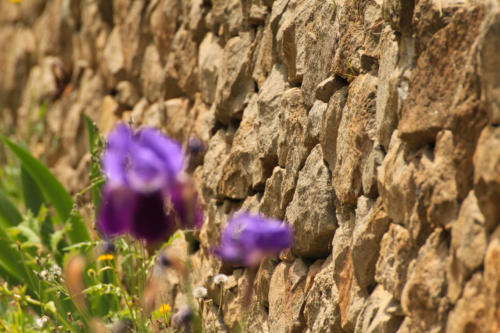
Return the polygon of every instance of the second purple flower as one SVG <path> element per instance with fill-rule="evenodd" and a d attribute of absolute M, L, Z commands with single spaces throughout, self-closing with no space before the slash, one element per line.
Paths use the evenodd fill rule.
<path fill-rule="evenodd" d="M 283 250 L 292 246 L 293 240 L 293 231 L 291 227 L 279 220 L 268 218 L 261 215 L 252 215 L 245 213 L 233 218 L 223 232 L 220 245 L 214 252 L 223 260 L 230 263 L 248 266 L 255 266 L 259 264 L 262 259 L 276 255 Z"/>

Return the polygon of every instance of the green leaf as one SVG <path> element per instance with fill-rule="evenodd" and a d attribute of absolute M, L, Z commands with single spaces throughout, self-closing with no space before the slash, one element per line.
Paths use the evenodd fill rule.
<path fill-rule="evenodd" d="M 9 234 L 7 230 L 10 227 L 16 227 L 23 221 L 23 217 L 17 209 L 2 191 L 0 189 L 0 275 L 4 279 L 11 283 L 28 283 L 33 289 L 32 280 L 32 274 L 26 272 L 24 265 L 24 259 L 18 250 L 17 245 Z"/>
<path fill-rule="evenodd" d="M 56 252 L 59 244 L 63 238 L 65 231 L 66 230 L 63 229 L 56 231 L 50 235 L 50 247 L 52 251 L 52 252 Z"/>
<path fill-rule="evenodd" d="M 30 210 L 35 215 L 37 215 L 39 211 L 41 206 L 44 202 L 43 195 L 35 181 L 28 172 L 24 166 L 21 166 L 21 177 L 22 191 L 25 204 L 26 208 Z"/>
<path fill-rule="evenodd" d="M 21 265 L 23 259 L 18 251 L 17 246 L 4 228 L 0 226 L 0 266 L 2 267 L 3 271 L 9 274 L 9 278 L 21 282 L 27 281 L 27 274 L 22 264 Z"/>
<path fill-rule="evenodd" d="M 61 220 L 68 224 L 68 236 L 72 243 L 90 240 L 90 235 L 84 222 L 79 213 L 73 211 L 73 201 L 70 195 L 63 186 L 44 164 L 31 155 L 28 151 L 11 141 L 7 138 L 2 136 L 2 140 L 19 159 L 26 170 L 34 180 L 40 189 L 47 202 L 51 203 L 54 207 Z"/>
<path fill-rule="evenodd" d="M 40 245 L 41 241 L 39 237 L 35 231 L 27 225 L 28 224 L 24 222 L 16 226 L 9 229 L 12 235 L 17 237 L 20 235 L 25 236 L 26 240 L 23 244 L 27 242 L 31 244 L 36 244 Z"/>
<path fill-rule="evenodd" d="M 14 205 L 0 188 L 0 224 L 5 227 L 12 226 L 16 225 L 22 221 L 22 216 L 21 214 Z"/>
<path fill-rule="evenodd" d="M 94 147 L 95 147 L 97 139 L 99 135 L 97 131 L 97 129 L 94 123 L 91 118 L 88 115 L 84 114 L 83 115 L 84 120 L 88 134 L 89 145 L 91 152 Z"/>
<path fill-rule="evenodd" d="M 91 161 L 90 166 L 92 197 L 95 208 L 96 215 L 99 209 L 101 201 L 102 185 L 103 183 L 96 181 L 103 177 L 102 176 L 100 165 L 100 152 L 101 154 L 99 143 L 101 138 L 98 131 L 97 127 L 87 114 L 83 114 L 84 120 L 88 134 L 88 138 L 90 150 L 92 157 Z"/>

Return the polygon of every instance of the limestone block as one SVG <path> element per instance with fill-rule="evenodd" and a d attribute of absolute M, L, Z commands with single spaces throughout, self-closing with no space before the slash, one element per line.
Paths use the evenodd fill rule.
<path fill-rule="evenodd" d="M 463 332 L 469 330 L 475 332 L 492 332 L 487 328 L 495 321 L 489 321 L 487 315 L 488 311 L 487 307 L 484 280 L 481 273 L 475 273 L 465 286 L 462 298 L 457 303 L 455 307 L 449 314 L 447 323 L 446 332 L 450 333 L 455 332 Z"/>
<path fill-rule="evenodd" d="M 252 66 L 253 68 L 252 77 L 257 84 L 260 90 L 272 69 L 273 63 L 273 35 L 269 19 L 264 27 L 259 27 L 256 36 L 256 43 Z"/>
<path fill-rule="evenodd" d="M 387 291 L 381 286 L 377 286 L 367 300 L 358 317 L 354 331 L 355 333 L 396 332 L 404 318 L 398 302 L 393 298 L 392 294 Z"/>
<path fill-rule="evenodd" d="M 448 265 L 449 259 L 449 251 L 446 239 L 443 230 L 437 228 L 430 236 L 423 247 L 419 251 L 418 256 L 410 265 L 408 272 L 408 279 L 402 292 L 401 303 L 404 311 L 407 316 L 411 317 L 410 327 L 412 331 L 422 332 L 443 331 L 449 305 L 445 297 L 446 291 L 446 271 L 444 268 Z"/>
<path fill-rule="evenodd" d="M 166 93 L 166 98 L 170 98 L 177 97 L 182 94 L 192 98 L 198 90 L 198 75 L 199 75 L 197 63 L 198 57 L 198 47 L 191 34 L 188 30 L 180 28 L 177 31 L 172 42 L 171 51 L 166 62 L 166 70 L 167 76 L 165 89 Z"/>
<path fill-rule="evenodd" d="M 377 179 L 378 175 L 377 174 L 378 168 L 382 163 L 385 156 L 383 150 L 380 145 L 376 145 L 369 154 L 365 164 L 364 164 L 362 172 L 362 188 L 364 195 L 371 198 L 375 198 L 378 196 Z"/>
<path fill-rule="evenodd" d="M 347 101 L 348 89 L 347 87 L 343 87 L 335 92 L 330 99 L 319 135 L 320 142 L 323 152 L 324 158 L 332 172 L 335 170 L 337 157 L 337 142 L 339 134 L 339 128 L 343 114 L 344 114 Z M 310 114 L 312 118 L 314 114 Z"/>
<path fill-rule="evenodd" d="M 111 77 L 106 79 L 113 80 L 110 82 L 116 82 L 120 81 L 124 79 L 126 74 L 125 59 L 122 41 L 120 35 L 119 27 L 115 26 L 111 32 L 107 40 L 106 46 L 103 53 L 103 62 L 102 66 L 105 73 L 109 73 Z"/>
<path fill-rule="evenodd" d="M 283 95 L 281 102 L 281 107 L 279 115 L 278 138 L 278 164 L 285 168 L 285 174 L 281 186 L 281 198 L 280 209 L 283 211 L 292 199 L 299 171 L 303 166 L 306 158 L 311 148 L 311 144 L 307 139 L 307 112 L 304 107 L 302 94 L 300 89 L 296 88 L 288 89 Z"/>
<path fill-rule="evenodd" d="M 199 72 L 200 70 L 199 81 L 199 86 L 202 98 L 205 103 L 212 104 L 215 98 L 218 76 L 218 68 L 220 68 L 222 62 L 223 50 L 218 43 L 218 39 L 212 33 L 208 33 L 200 44 L 198 56 Z"/>
<path fill-rule="evenodd" d="M 412 19 L 414 33 L 415 51 L 417 55 L 426 49 L 429 42 L 432 38 L 434 34 L 446 26 L 459 9 L 463 9 L 468 10 L 471 6 L 467 6 L 467 3 L 460 0 L 448 0 L 444 1 L 434 0 L 417 1 L 413 10 L 413 21 Z"/>
<path fill-rule="evenodd" d="M 342 332 L 340 325 L 340 320 L 339 297 L 337 287 L 333 279 L 333 263 L 332 256 L 329 256 L 327 260 L 323 262 L 318 271 L 312 266 L 316 265 L 316 261 L 309 269 L 308 281 L 313 281 L 306 285 L 307 291 L 307 301 L 304 308 L 304 316 L 309 332 L 318 332 L 322 333 L 331 332 Z"/>
<path fill-rule="evenodd" d="M 402 139 L 413 145 L 420 146 L 434 141 L 437 133 L 448 123 L 452 121 L 453 117 L 458 117 L 459 111 L 464 110 L 458 107 L 467 105 L 468 110 L 475 105 L 470 105 L 476 97 L 475 83 L 472 75 L 467 75 L 472 69 L 469 64 L 472 56 L 471 48 L 479 33 L 479 27 L 483 17 L 482 10 L 478 7 L 471 7 L 466 10 L 458 11 L 447 26 L 435 34 L 426 46 L 425 51 L 418 57 L 415 68 L 411 74 L 409 82 L 410 90 L 407 98 L 404 103 L 398 128 Z M 451 43 L 444 46 L 444 41 Z M 432 96 L 441 96 L 436 99 Z M 451 62 L 455 66 L 449 66 Z"/>
<path fill-rule="evenodd" d="M 481 99 L 488 114 L 490 123 L 495 124 L 500 124 L 500 74 L 498 70 L 500 67 L 500 61 L 498 55 L 500 48 L 500 6 L 491 1 L 489 11 L 481 28 L 480 43 L 478 54 L 478 72 L 481 83 Z"/>
<path fill-rule="evenodd" d="M 274 258 L 270 258 L 262 261 L 258 269 L 255 281 L 255 292 L 259 303 L 268 308 L 269 308 L 269 295 L 271 280 L 272 276 L 275 269 L 278 264 L 278 260 Z"/>
<path fill-rule="evenodd" d="M 345 110 L 342 115 L 338 129 L 337 144 L 337 151 L 333 180 L 335 192 L 340 201 L 345 204 L 354 205 L 362 190 L 362 171 L 373 145 L 375 137 L 375 96 L 376 92 L 377 78 L 371 75 L 367 74 L 366 75 L 358 76 L 349 87 L 349 91 L 348 98 Z"/>
<path fill-rule="evenodd" d="M 316 86 L 315 91 L 315 98 L 326 103 L 328 103 L 330 99 L 334 92 L 340 89 L 345 85 L 343 80 L 337 76 L 331 76 L 322 81 Z"/>
<path fill-rule="evenodd" d="M 28 78 L 31 64 L 34 59 L 36 48 L 35 37 L 31 31 L 27 29 L 22 29 L 11 27 L 6 27 L 0 30 L 0 42 L 4 51 L 0 53 L 0 70 L 3 78 L 0 83 L 0 99 L 5 106 L 10 106 L 15 109 L 19 106 L 22 93 L 20 86 L 24 86 Z"/>
<path fill-rule="evenodd" d="M 222 166 L 225 162 L 230 152 L 231 147 L 231 143 L 226 140 L 226 133 L 222 130 L 218 130 L 210 140 L 206 154 L 204 159 L 202 177 L 202 187 L 205 200 L 218 195 L 218 185 L 223 174 Z"/>
<path fill-rule="evenodd" d="M 128 109 L 132 109 L 135 104 L 139 101 L 140 97 L 135 86 L 129 81 L 121 81 L 117 84 L 116 89 L 117 93 L 116 94 L 116 99 L 120 104 L 122 108 Z"/>
<path fill-rule="evenodd" d="M 362 196 L 358 199 L 356 211 L 356 220 L 353 232 L 352 245 L 353 271 L 360 287 L 369 290 L 375 283 L 375 269 L 376 263 L 379 257 L 380 249 L 380 242 L 384 234 L 387 230 L 389 222 L 389 218 L 384 210 L 381 199 L 376 201 Z"/>
<path fill-rule="evenodd" d="M 305 286 L 308 269 L 302 260 L 298 259 L 292 263 L 280 263 L 274 271 L 271 280 L 269 290 L 269 327 L 271 332 L 291 332 L 300 331 L 304 323 L 302 316 L 302 308 L 305 297 Z"/>
<path fill-rule="evenodd" d="M 248 32 L 240 36 L 232 37 L 226 44 L 223 51 L 222 65 L 219 68 L 216 92 L 215 101 L 216 107 L 216 118 L 221 122 L 227 124 L 231 119 L 236 118 L 241 119 L 242 112 L 248 101 L 248 98 L 254 90 L 254 83 L 251 77 L 250 67 L 251 61 L 252 36 Z"/>
<path fill-rule="evenodd" d="M 265 180 L 267 177 L 267 172 L 259 158 L 258 136 L 259 132 L 255 125 L 258 114 L 257 96 L 253 95 L 243 114 L 243 118 L 235 134 L 231 151 L 227 160 L 222 166 L 223 171 L 219 186 L 221 194 L 229 198 L 236 199 L 244 199 L 251 190 L 257 188 L 263 188 Z"/>
<path fill-rule="evenodd" d="M 334 25 L 337 7 L 332 1 L 309 0 L 299 2 L 295 10 L 294 22 L 295 30 L 296 60 L 296 76 L 303 76 L 302 83 L 302 89 L 304 93 L 304 100 L 305 104 L 308 108 L 313 104 L 315 96 L 315 91 L 318 84 L 330 76 L 333 72 L 332 61 L 335 54 L 337 43 L 337 39 L 336 30 Z"/>
<path fill-rule="evenodd" d="M 334 266 L 335 268 L 340 270 L 338 285 L 339 295 L 339 304 L 341 319 L 341 326 L 344 331 L 354 331 L 357 319 L 363 308 L 368 296 L 367 292 L 359 285 L 354 275 L 352 257 L 349 253 L 343 267 Z"/>
<path fill-rule="evenodd" d="M 165 90 L 166 72 L 160 61 L 160 55 L 154 44 L 149 44 L 145 50 L 144 59 L 142 66 L 140 77 L 141 89 L 144 95 L 150 103 L 159 101 L 163 99 L 165 95 Z"/>
<path fill-rule="evenodd" d="M 316 100 L 311 108 L 308 113 L 307 118 L 308 116 L 307 123 L 307 140 L 312 143 L 318 143 L 321 135 L 323 134 L 323 130 L 328 104 L 319 100 Z M 323 151 L 324 155 L 326 153 Z"/>
<path fill-rule="evenodd" d="M 500 165 L 500 128 L 494 127 L 488 127 L 483 130 L 479 139 L 474 157 L 474 191 L 476 195 L 480 209 L 485 219 L 487 229 L 491 230 L 499 223 L 500 215 L 500 208 L 498 204 L 500 197 L 500 176 L 498 172 Z"/>
<path fill-rule="evenodd" d="M 410 236 L 409 231 L 397 224 L 391 224 L 387 233 L 383 237 L 380 246 L 380 253 L 376 264 L 375 281 L 392 294 L 395 299 L 400 300 L 402 291 L 407 279 L 407 272 L 409 264 L 414 257 L 416 249 Z"/>
<path fill-rule="evenodd" d="M 453 302 L 457 300 L 461 293 L 464 284 L 470 274 L 482 264 L 487 245 L 487 235 L 485 227 L 485 220 L 478 207 L 476 197 L 472 191 L 462 203 L 457 221 L 452 224 L 451 253 L 452 254 L 448 270 L 448 277 L 449 281 L 448 290 L 448 296 Z"/>
<path fill-rule="evenodd" d="M 500 283 L 500 264 L 499 260 L 500 256 L 500 228 L 497 228 L 493 233 L 490 238 L 484 261 L 484 273 L 483 271 L 486 300 L 486 323 L 488 323 L 485 331 L 492 332 L 498 331 L 500 325 L 496 319 L 498 315 L 497 313 L 499 305 Z"/>
<path fill-rule="evenodd" d="M 201 94 L 197 94 L 193 107 L 193 112 L 196 118 L 195 118 L 192 135 L 196 136 L 203 141 L 206 146 L 208 145 L 208 142 L 212 135 L 212 130 L 215 124 L 215 120 L 214 109 L 210 107 L 203 102 L 201 98 Z"/>
<path fill-rule="evenodd" d="M 386 149 L 388 149 L 389 144 L 392 133 L 397 126 L 399 109 L 401 105 L 400 98 L 398 94 L 398 86 L 402 72 L 397 67 L 399 56 L 399 49 L 395 34 L 390 29 L 386 28 L 383 32 L 380 43 L 380 63 L 378 73 L 378 79 L 376 102 L 377 141 Z"/>
<path fill-rule="evenodd" d="M 258 96 L 258 116 L 256 121 L 256 125 L 258 129 L 259 137 L 259 156 L 265 164 L 273 167 L 277 162 L 278 131 L 281 100 L 283 94 L 289 87 L 286 77 L 287 74 L 286 69 L 283 65 L 276 64 L 260 90 Z"/>
<path fill-rule="evenodd" d="M 195 116 L 193 111 L 195 111 L 190 105 L 188 98 L 175 98 L 167 100 L 163 103 L 165 120 L 161 125 L 165 126 L 167 133 L 172 137 L 181 142 L 186 142 L 192 129 Z"/>
<path fill-rule="evenodd" d="M 325 256 L 331 250 L 330 243 L 337 226 L 334 203 L 335 197 L 331 185 L 331 177 L 327 167 L 324 163 L 321 148 L 318 144 L 312 151 L 307 159 L 303 168 L 299 173 L 297 184 L 293 198 L 286 211 L 285 219 L 291 223 L 295 230 L 295 241 L 292 249 L 294 253 L 303 256 L 315 258 Z"/>
<path fill-rule="evenodd" d="M 181 10 L 181 2 L 177 0 L 160 0 L 159 2 L 151 4 L 152 8 L 149 15 L 149 26 L 153 39 L 153 41 L 159 53 L 163 63 L 166 61 L 179 21 Z"/>
<path fill-rule="evenodd" d="M 266 180 L 264 192 L 261 202 L 260 211 L 267 216 L 282 219 L 285 213 L 285 209 L 282 209 L 282 194 L 281 190 L 284 177 L 286 173 L 285 169 L 278 166 L 274 168 L 272 175 Z"/>

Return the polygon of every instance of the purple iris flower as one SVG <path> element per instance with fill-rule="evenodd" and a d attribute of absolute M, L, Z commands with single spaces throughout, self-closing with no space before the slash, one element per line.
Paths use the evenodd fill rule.
<path fill-rule="evenodd" d="M 222 237 L 220 246 L 214 252 L 226 262 L 248 266 L 256 266 L 263 258 L 276 255 L 281 251 L 292 246 L 293 240 L 293 231 L 291 227 L 279 220 L 267 218 L 260 215 L 252 215 L 245 213 L 232 219 L 224 231 Z"/>
<path fill-rule="evenodd" d="M 103 203 L 99 216 L 99 226 L 104 235 L 111 236 L 127 233 L 150 242 L 163 239 L 170 235 L 179 227 L 187 227 L 196 223 L 187 221 L 176 222 L 172 212 L 166 209 L 168 202 L 172 201 L 173 210 L 187 210 L 191 203 L 183 200 L 184 183 L 181 179 L 185 177 L 183 173 L 185 158 L 180 144 L 153 128 L 144 128 L 136 132 L 124 124 L 120 124 L 109 136 L 107 148 L 103 156 L 103 168 L 107 178 L 107 182 L 103 190 Z M 196 193 L 188 199 L 197 202 Z"/>

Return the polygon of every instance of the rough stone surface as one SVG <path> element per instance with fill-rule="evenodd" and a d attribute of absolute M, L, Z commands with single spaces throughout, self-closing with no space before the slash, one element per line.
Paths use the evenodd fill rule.
<path fill-rule="evenodd" d="M 357 320 L 354 332 L 396 332 L 400 326 L 403 320 L 403 314 L 397 301 L 393 298 L 392 294 L 387 291 L 381 286 L 377 286 L 368 299 Z"/>
<path fill-rule="evenodd" d="M 336 158 L 335 167 L 333 174 L 333 181 L 336 194 L 339 199 L 343 204 L 354 205 L 358 196 L 361 195 L 362 187 L 362 171 L 373 145 L 375 138 L 375 95 L 377 86 L 377 78 L 368 74 L 366 75 L 358 76 L 349 87 L 347 103 L 343 111 L 338 129 Z"/>
<path fill-rule="evenodd" d="M 309 268 L 308 283 L 306 286 L 307 297 L 307 301 L 304 308 L 304 316 L 309 332 L 341 332 L 340 324 L 339 294 L 333 278 L 333 261 L 330 255 L 327 260 L 321 265 L 318 271 L 315 271 L 313 267 L 316 263 Z"/>
<path fill-rule="evenodd" d="M 0 0 L 0 133 L 29 146 L 34 155 L 41 158 L 73 194 L 88 186 L 89 153 L 82 113 L 88 115 L 106 135 L 121 120 L 136 128 L 154 125 L 181 142 L 186 149 L 195 137 L 202 141 L 199 155 L 190 157 L 186 170 L 193 175 L 205 213 L 205 224 L 195 236 L 200 245 L 192 256 L 194 282 L 208 289 L 208 297 L 198 303 L 205 331 L 232 332 L 239 330 L 245 312 L 248 332 L 495 332 L 499 330 L 500 287 L 500 87 L 500 6 L 497 1 L 427 0 L 410 1 L 396 0 L 205 0 L 99 1 L 27 0 L 19 2 Z M 286 220 L 294 226 L 295 246 L 251 270 L 224 264 L 211 253 L 232 214 L 247 210 Z M 170 271 L 161 273 L 162 296 L 176 310 L 186 302 L 183 279 Z M 212 279 L 218 273 L 228 274 L 221 312 L 217 318 L 220 291 Z M 187 242 L 180 238 L 171 248 L 184 258 Z M 0 168 L 7 159 L 0 148 Z M 253 282 L 253 291 L 248 299 L 248 283 Z"/>
<path fill-rule="evenodd" d="M 401 304 L 406 315 L 411 318 L 410 325 L 411 330 L 422 332 L 441 332 L 445 326 L 447 314 L 449 307 L 449 302 L 445 296 L 446 292 L 446 271 L 442 268 L 447 265 L 449 260 L 446 236 L 442 229 L 437 229 L 430 236 L 425 244 L 419 251 L 418 257 L 410 264 L 408 271 L 408 279 L 402 293 Z"/>
<path fill-rule="evenodd" d="M 401 297 L 402 291 L 407 278 L 407 273 L 408 267 L 415 254 L 415 247 L 412 242 L 409 232 L 404 228 L 397 224 L 391 224 L 387 233 L 383 236 L 380 247 L 380 252 L 376 267 L 375 280 L 394 296 L 393 297 L 399 300 Z"/>
<path fill-rule="evenodd" d="M 332 189 L 330 172 L 324 163 L 320 147 L 318 144 L 312 151 L 307 159 L 303 168 L 299 173 L 297 184 L 293 198 L 286 211 L 285 219 L 296 229 L 306 231 L 304 232 L 295 233 L 295 242 L 292 249 L 298 255 L 309 257 L 321 257 L 328 253 L 331 249 L 330 244 L 337 225 L 335 216 L 334 195 Z"/>
<path fill-rule="evenodd" d="M 292 264 L 281 262 L 276 268 L 273 273 L 269 287 L 269 327 L 271 332 L 291 332 L 300 331 L 304 323 L 302 316 L 302 311 L 305 294 L 305 287 L 308 268 L 299 258 Z"/>
<path fill-rule="evenodd" d="M 353 268 L 354 274 L 361 288 L 367 289 L 371 289 L 375 282 L 375 268 L 380 249 L 379 245 L 382 237 L 388 227 L 389 220 L 385 212 L 381 201 L 374 202 L 374 201 L 365 197 L 360 197 L 357 203 L 355 227 L 353 231 L 352 250 Z"/>
<path fill-rule="evenodd" d="M 456 222 L 453 223 L 451 233 L 451 257 L 448 274 L 449 283 L 448 286 L 448 297 L 453 301 L 457 300 L 463 288 L 463 284 L 468 278 L 472 272 L 482 265 L 487 245 L 487 234 L 484 217 L 481 213 L 477 204 L 477 200 L 472 190 L 462 204 L 460 212 Z"/>
<path fill-rule="evenodd" d="M 473 98 L 473 94 L 461 95 L 462 89 L 472 89 L 466 85 L 474 84 L 466 81 L 474 80 L 473 75 L 468 75 L 467 64 L 472 52 L 472 45 L 477 37 L 483 14 L 481 7 L 473 6 L 469 8 L 461 9 L 453 15 L 448 25 L 432 36 L 417 60 L 416 67 L 411 74 L 409 84 L 412 88 L 404 103 L 398 128 L 403 139 L 413 145 L 419 145 L 433 142 L 438 131 L 443 128 L 454 116 L 455 111 L 460 104 L 468 103 L 467 99 Z M 446 57 L 440 56 L 446 52 L 442 49 L 452 50 Z M 448 66 L 453 62 L 455 66 Z M 439 98 L 434 98 L 430 96 L 439 96 Z"/>
<path fill-rule="evenodd" d="M 500 213 L 500 208 L 496 203 L 500 197 L 500 175 L 498 171 L 500 167 L 500 157 L 499 153 L 500 145 L 500 128 L 494 127 L 487 127 L 482 132 L 478 143 L 478 147 L 474 155 L 474 188 L 480 209 L 484 216 L 487 228 L 491 230 L 499 223 Z"/>

